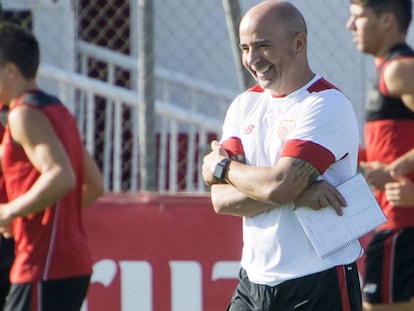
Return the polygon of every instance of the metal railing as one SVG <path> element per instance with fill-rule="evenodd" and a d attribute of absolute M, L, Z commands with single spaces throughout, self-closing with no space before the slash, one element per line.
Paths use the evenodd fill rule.
<path fill-rule="evenodd" d="M 138 151 L 137 120 L 135 113 L 139 104 L 137 91 L 114 85 L 116 67 L 132 72 L 136 71 L 136 60 L 126 55 L 80 41 L 78 45 L 81 63 L 81 73 L 68 72 L 47 64 L 42 64 L 39 72 L 40 78 L 53 81 L 58 84 L 58 94 L 60 98 L 74 108 L 81 134 L 90 153 L 100 160 L 106 190 L 112 192 L 139 191 Z M 224 116 L 224 112 L 235 93 L 219 89 L 212 85 L 195 81 L 190 78 L 157 68 L 155 72 L 157 80 L 163 87 L 158 90 L 155 103 L 157 146 L 157 176 L 158 186 L 157 191 L 175 193 L 179 191 L 196 192 L 205 192 L 206 188 L 199 173 L 201 158 L 208 147 L 209 139 L 221 135 L 221 121 Z M 91 58 L 107 64 L 107 82 L 86 76 L 88 62 Z M 169 98 L 169 89 L 179 86 L 191 94 L 191 101 L 186 103 L 173 102 Z M 211 102 L 217 104 L 217 117 L 199 111 L 198 100 L 206 95 Z M 122 107 L 130 108 L 131 122 L 124 121 Z M 104 114 L 104 129 L 97 130 L 97 118 L 101 118 Z M 96 103 L 97 99 L 104 99 L 104 111 L 100 111 Z M 103 148 L 97 148 L 97 140 L 103 140 Z M 129 127 L 130 137 L 125 137 L 125 127 Z M 124 174 L 126 169 L 129 173 L 126 182 Z M 125 157 L 125 147 L 129 155 Z M 123 166 L 128 162 L 127 169 Z M 180 150 L 184 146 L 186 150 Z"/>

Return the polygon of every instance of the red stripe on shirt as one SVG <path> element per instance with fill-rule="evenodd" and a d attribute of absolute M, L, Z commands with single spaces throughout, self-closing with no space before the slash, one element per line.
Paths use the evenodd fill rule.
<path fill-rule="evenodd" d="M 383 253 L 385 254 L 383 260 L 381 288 L 381 297 L 382 303 L 388 304 L 393 302 L 392 288 L 393 286 L 392 279 L 393 281 L 393 269 L 395 242 L 398 235 L 401 231 L 397 231 L 392 233 L 391 237 L 387 238 L 384 244 L 384 249 Z"/>
<path fill-rule="evenodd" d="M 382 93 L 384 96 L 388 96 L 388 92 L 384 77 L 384 71 L 382 71 L 382 73 L 380 75 L 378 85 L 381 95 Z"/>
<path fill-rule="evenodd" d="M 31 282 L 30 299 L 30 310 L 35 311 L 40 311 L 41 309 L 40 304 L 41 306 L 41 300 L 42 288 L 41 281 L 33 281 L 35 282 Z"/>
<path fill-rule="evenodd" d="M 234 156 L 243 155 L 244 157 L 244 151 L 242 142 L 240 138 L 236 137 L 231 137 L 225 140 L 221 143 L 222 147 L 226 150 L 229 155 L 230 158 Z"/>
<path fill-rule="evenodd" d="M 319 92 L 330 89 L 334 89 L 339 90 L 336 86 L 332 84 L 323 78 L 322 78 L 318 80 L 307 89 L 309 93 Z"/>
<path fill-rule="evenodd" d="M 345 267 L 343 266 L 337 266 L 336 269 L 337 274 L 338 278 L 338 282 L 339 286 L 342 305 L 342 311 L 351 311 L 348 293 L 348 290 L 345 272 Z"/>
<path fill-rule="evenodd" d="M 314 142 L 296 139 L 293 139 L 286 142 L 281 153 L 281 157 L 292 157 L 301 159 L 311 164 L 318 169 L 321 174 L 323 174 L 329 166 L 335 162 L 335 157 L 331 151 L 320 145 Z"/>
<path fill-rule="evenodd" d="M 245 155 L 242 142 L 240 138 L 236 137 L 230 137 L 222 142 L 222 146 L 227 152 L 229 156 L 229 158 L 238 161 L 242 163 L 245 163 Z"/>
<path fill-rule="evenodd" d="M 248 89 L 248 92 L 257 92 L 261 93 L 265 91 L 264 90 L 260 85 L 256 85 L 252 86 L 252 87 Z"/>

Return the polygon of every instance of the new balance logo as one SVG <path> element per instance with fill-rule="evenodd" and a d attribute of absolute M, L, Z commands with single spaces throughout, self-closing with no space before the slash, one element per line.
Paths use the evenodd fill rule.
<path fill-rule="evenodd" d="M 256 125 L 249 125 L 247 126 L 246 126 L 244 130 L 244 134 L 251 134 L 255 126 Z"/>
<path fill-rule="evenodd" d="M 374 283 L 368 283 L 364 286 L 363 291 L 364 293 L 371 294 L 375 293 L 377 291 L 378 285 Z"/>

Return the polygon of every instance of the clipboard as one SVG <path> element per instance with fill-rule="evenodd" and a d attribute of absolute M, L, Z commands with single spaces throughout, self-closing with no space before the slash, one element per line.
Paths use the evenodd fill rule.
<path fill-rule="evenodd" d="M 386 218 L 371 189 L 362 174 L 359 173 L 337 186 L 337 190 L 343 195 L 347 203 L 347 207 L 343 208 L 343 215 L 339 216 L 333 208 L 329 207 L 320 210 L 316 210 L 306 207 L 296 207 L 293 211 L 319 257 L 323 259 L 337 251 L 351 244 L 356 240 L 370 232 L 380 225 L 386 222 Z"/>

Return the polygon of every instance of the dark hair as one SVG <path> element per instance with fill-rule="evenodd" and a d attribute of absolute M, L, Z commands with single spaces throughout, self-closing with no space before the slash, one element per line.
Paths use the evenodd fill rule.
<path fill-rule="evenodd" d="M 377 16 L 378 16 L 386 12 L 390 12 L 394 14 L 398 23 L 399 30 L 402 32 L 407 33 L 412 17 L 412 0 L 351 0 L 351 3 L 360 5 L 371 8 Z"/>
<path fill-rule="evenodd" d="M 16 24 L 5 22 L 0 22 L 0 64 L 4 64 L 10 62 L 16 64 L 24 77 L 28 79 L 35 78 L 39 64 L 40 58 L 39 45 L 34 35 L 22 27 Z"/>

